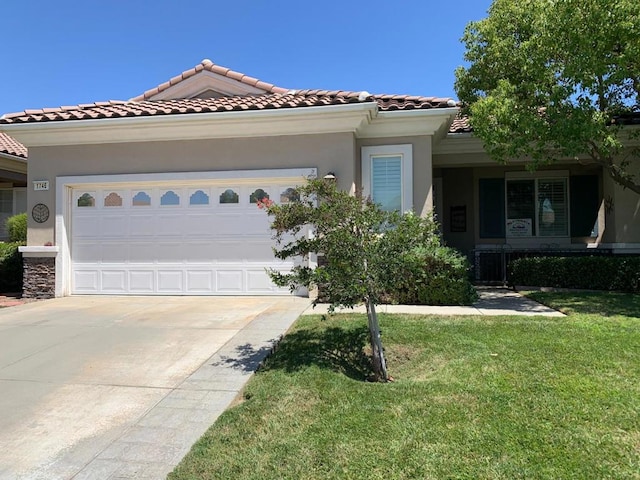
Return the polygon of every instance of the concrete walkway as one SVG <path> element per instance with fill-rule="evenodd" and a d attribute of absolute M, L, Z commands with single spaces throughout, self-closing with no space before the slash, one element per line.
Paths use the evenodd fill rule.
<path fill-rule="evenodd" d="M 277 340 L 309 305 L 309 299 L 290 297 L 68 297 L 0 308 L 0 480 L 42 479 L 104 480 L 113 479 L 164 479 L 189 450 L 193 444 L 232 402 Z"/>
<path fill-rule="evenodd" d="M 478 287 L 479 300 L 471 306 L 433 306 L 411 305 L 377 305 L 377 312 L 384 313 L 422 314 L 443 315 L 523 315 L 532 316 L 538 315 L 547 316 L 565 316 L 561 313 L 527 298 L 514 291 L 506 288 Z M 325 304 L 318 304 L 315 308 L 310 306 L 302 315 L 321 314 L 327 314 L 329 305 Z M 350 312 L 366 313 L 365 306 L 359 306 L 353 309 L 340 309 L 336 311 L 340 313 Z"/>

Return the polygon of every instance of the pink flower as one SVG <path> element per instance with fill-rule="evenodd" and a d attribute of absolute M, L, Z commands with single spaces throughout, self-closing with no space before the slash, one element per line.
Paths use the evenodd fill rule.
<path fill-rule="evenodd" d="M 260 199 L 256 201 L 257 207 L 260 209 L 266 209 L 273 205 L 274 201 L 268 198 L 263 198 L 265 199 Z"/>

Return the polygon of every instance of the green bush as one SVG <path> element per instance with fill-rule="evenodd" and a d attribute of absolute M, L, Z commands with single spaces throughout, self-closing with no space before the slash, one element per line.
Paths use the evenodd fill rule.
<path fill-rule="evenodd" d="M 445 305 L 465 305 L 473 303 L 478 297 L 470 281 L 470 267 L 467 259 L 455 249 L 443 246 L 436 222 L 429 218 L 424 218 L 407 212 L 398 219 L 395 227 L 385 232 L 381 248 L 388 250 L 384 256 L 388 261 L 383 281 L 386 294 L 384 300 L 389 303 L 400 304 Z"/>
<path fill-rule="evenodd" d="M 574 257 L 538 257 L 520 258 L 509 263 L 509 281 L 511 285 L 564 288 L 586 289 L 640 293 L 640 256 L 578 256 Z"/>
<path fill-rule="evenodd" d="M 21 242 L 7 243 L 0 242 L 0 292 L 18 292 L 22 291 L 23 281 L 22 283 L 23 267 L 22 255 L 17 249 Z"/>
<path fill-rule="evenodd" d="M 442 305 L 468 305 L 477 300 L 477 294 L 470 280 L 470 266 L 467 258 L 454 249 L 443 246 L 429 246 L 425 247 L 417 247 L 402 257 L 400 270 L 393 277 L 392 282 L 388 287 L 389 302 L 399 304 Z"/>
<path fill-rule="evenodd" d="M 9 235 L 10 242 L 19 242 L 26 243 L 27 239 L 27 217 L 26 213 L 23 213 L 12 216 L 7 219 L 5 223 L 6 229 Z"/>

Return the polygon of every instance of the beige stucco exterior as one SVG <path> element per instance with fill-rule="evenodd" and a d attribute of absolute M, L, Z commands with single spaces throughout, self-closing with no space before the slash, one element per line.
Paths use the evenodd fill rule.
<path fill-rule="evenodd" d="M 306 168 L 317 168 L 320 176 L 334 171 L 340 187 L 351 192 L 361 187 L 361 150 L 362 146 L 402 144 L 411 144 L 413 156 L 413 199 L 414 209 L 424 215 L 431 211 L 432 195 L 431 136 L 423 136 L 367 139 L 357 139 L 352 132 L 328 134 L 197 140 L 116 143 L 85 145 L 34 147 L 30 150 L 29 180 L 47 180 L 51 183 L 49 191 L 29 191 L 29 209 L 39 202 L 49 206 L 52 212 L 56 211 L 56 178 L 62 176 L 103 175 L 184 172 Z M 28 244 L 36 246 L 55 242 L 54 235 L 55 219 L 53 213 L 46 223 L 39 224 L 30 218 Z"/>
<path fill-rule="evenodd" d="M 329 134 L 186 140 L 36 147 L 30 149 L 28 180 L 50 180 L 49 191 L 29 191 L 28 210 L 38 203 L 48 204 L 55 213 L 56 191 L 56 177 L 63 176 L 243 170 L 300 168 L 317 168 L 320 176 L 330 171 L 335 173 L 341 188 L 351 191 L 362 186 L 362 166 L 361 149 L 365 146 L 412 144 L 413 164 L 413 209 L 422 216 L 433 210 L 433 177 L 442 178 L 443 186 L 441 222 L 448 244 L 467 252 L 479 244 L 505 244 L 505 239 L 479 238 L 478 179 L 504 176 L 506 172 L 524 171 L 523 163 L 500 167 L 484 153 L 434 153 L 433 139 L 430 135 L 372 138 L 359 138 L 351 132 Z M 603 204 L 600 216 L 600 234 L 598 238 L 570 238 L 573 244 L 603 243 L 612 244 L 640 244 L 640 199 L 635 193 L 623 190 L 596 167 L 572 161 L 545 168 L 568 171 L 572 175 L 597 172 L 601 178 Z M 53 213 L 47 222 L 38 225 L 30 217 L 28 244 L 36 246 L 55 242 L 54 231 L 55 217 Z M 449 232 L 450 212 L 453 206 L 466 206 L 467 227 L 465 232 Z"/>
<path fill-rule="evenodd" d="M 604 209 L 606 214 L 607 228 L 605 234 L 604 241 L 624 244 L 640 242 L 640 196 L 632 191 L 623 189 L 608 176 L 605 176 L 604 183 Z M 640 178 L 640 164 L 636 169 L 636 173 Z"/>

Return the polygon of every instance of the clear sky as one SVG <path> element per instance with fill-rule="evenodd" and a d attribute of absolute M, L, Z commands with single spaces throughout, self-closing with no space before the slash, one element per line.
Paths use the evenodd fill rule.
<path fill-rule="evenodd" d="M 323 0 L 312 2 L 288 0 L 39 0 L 0 0 L 2 41 L 0 47 L 0 114 L 32 108 L 54 107 L 114 99 L 126 100 L 156 86 L 207 58 L 218 64 L 282 87 L 296 89 L 312 88 L 453 97 L 454 69 L 463 63 L 463 48 L 459 40 L 467 23 L 485 17 L 491 0 L 436 1 L 432 0 Z"/>

